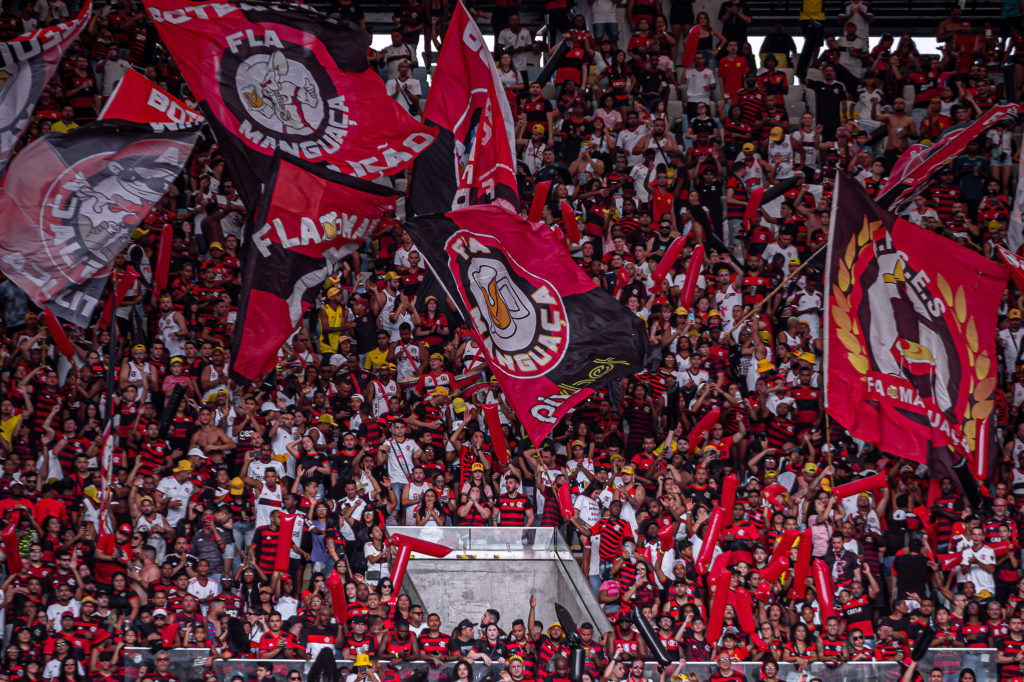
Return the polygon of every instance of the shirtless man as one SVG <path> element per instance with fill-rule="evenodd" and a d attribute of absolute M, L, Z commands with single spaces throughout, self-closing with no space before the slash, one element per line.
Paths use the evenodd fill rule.
<path fill-rule="evenodd" d="M 223 429 L 212 424 L 212 412 L 209 407 L 204 406 L 200 408 L 197 420 L 198 429 L 193 433 L 188 448 L 199 447 L 209 456 L 213 452 L 227 452 L 235 449 L 235 444 Z"/>
<path fill-rule="evenodd" d="M 901 96 L 894 100 L 892 111 L 888 113 L 877 113 L 877 102 L 872 102 L 872 118 L 886 125 L 887 134 L 884 157 L 885 169 L 891 169 L 902 153 L 908 148 L 910 139 L 917 137 L 916 126 L 911 115 L 906 114 L 906 102 Z"/>

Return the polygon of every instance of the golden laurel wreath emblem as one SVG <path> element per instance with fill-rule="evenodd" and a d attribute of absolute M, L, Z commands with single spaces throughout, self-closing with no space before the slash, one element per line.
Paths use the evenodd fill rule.
<path fill-rule="evenodd" d="M 961 425 L 963 433 L 971 450 L 975 450 L 978 427 L 991 413 L 994 406 L 993 395 L 998 378 L 989 374 L 995 367 L 988 350 L 979 352 L 979 339 L 975 319 L 967 310 L 966 294 L 962 285 L 954 292 L 941 273 L 934 278 L 937 288 L 948 309 L 953 311 L 952 321 L 956 328 L 951 331 L 966 338 L 967 352 L 967 366 L 974 370 L 962 380 L 969 380 L 967 387 L 970 394 Z M 849 241 L 846 251 L 838 264 L 837 281 L 833 287 L 830 306 L 830 315 L 833 320 L 837 337 L 847 352 L 847 360 L 862 376 L 866 375 L 871 365 L 866 348 L 862 342 L 863 336 L 849 302 L 849 295 L 856 282 L 854 268 L 863 250 L 874 243 L 873 235 L 877 229 L 885 229 L 881 221 L 869 222 L 865 216 L 861 231 Z"/>

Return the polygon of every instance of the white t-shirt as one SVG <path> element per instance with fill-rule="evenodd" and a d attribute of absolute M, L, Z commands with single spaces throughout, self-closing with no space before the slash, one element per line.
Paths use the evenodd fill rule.
<path fill-rule="evenodd" d="M 497 35 L 497 43 L 502 49 L 519 48 L 532 45 L 533 41 L 530 31 L 524 27 L 521 27 L 518 32 L 514 32 L 510 27 L 506 27 Z M 513 68 L 518 71 L 522 71 L 526 69 L 527 65 L 527 52 L 523 52 L 511 55 Z"/>
<path fill-rule="evenodd" d="M 692 67 L 685 70 L 687 102 L 702 102 L 710 104 L 711 100 L 711 91 L 707 90 L 705 86 L 714 85 L 717 83 L 713 70 L 706 68 L 699 70 Z"/>
<path fill-rule="evenodd" d="M 422 92 L 419 80 L 409 76 L 404 81 L 397 78 L 393 78 L 387 81 L 386 87 L 388 96 L 396 100 L 406 111 L 412 115 L 411 107 L 416 96 L 421 96 Z M 400 92 L 400 86 L 404 86 L 404 92 Z"/>
<path fill-rule="evenodd" d="M 991 594 L 995 595 L 995 586 L 994 575 L 987 572 L 980 566 L 973 564 L 966 574 L 958 572 L 958 581 L 961 577 L 966 581 L 971 581 L 979 593 L 986 590 Z M 983 545 L 980 550 L 975 551 L 972 547 L 968 546 L 963 550 L 961 566 L 969 565 L 972 558 L 976 557 L 979 563 L 987 565 L 993 565 L 997 562 L 994 551 L 990 546 Z"/>
<path fill-rule="evenodd" d="M 166 514 L 167 521 L 170 526 L 175 526 L 180 519 L 183 518 L 187 510 L 187 504 L 195 488 L 190 480 L 181 484 L 173 475 L 162 479 L 156 489 L 171 500 L 177 500 L 181 502 L 181 506 L 177 508 L 173 508 L 168 506 Z"/>
<path fill-rule="evenodd" d="M 406 438 L 401 442 L 394 438 L 389 438 L 382 444 L 388 446 L 388 473 L 392 483 L 408 484 L 412 469 L 415 465 L 412 455 L 420 449 L 412 438 Z"/>

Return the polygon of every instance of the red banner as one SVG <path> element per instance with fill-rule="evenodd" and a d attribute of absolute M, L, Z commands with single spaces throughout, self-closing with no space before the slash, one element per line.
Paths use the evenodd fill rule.
<path fill-rule="evenodd" d="M 280 160 L 278 168 L 272 173 L 268 190 L 262 197 L 260 207 L 250 226 L 251 244 L 242 277 L 242 292 L 233 340 L 231 373 L 237 381 L 247 383 L 261 377 L 274 367 L 278 350 L 298 325 L 305 311 L 313 304 L 322 284 L 338 267 L 342 260 L 357 249 L 376 228 L 385 212 L 393 209 L 395 196 L 390 191 L 380 186 Z"/>
<path fill-rule="evenodd" d="M 855 437 L 884 447 L 885 451 L 924 463 L 933 449 L 950 449 L 972 459 L 981 422 L 993 411 L 997 376 L 995 341 L 997 309 L 1007 278 L 1003 267 L 962 246 L 892 215 L 873 201 L 858 182 L 841 173 L 837 180 L 833 211 L 835 218 L 828 245 L 826 331 L 826 408 Z"/>
<path fill-rule="evenodd" d="M 441 212 L 470 205 L 496 204 L 513 211 L 518 211 L 519 201 L 517 185 L 514 121 L 506 92 L 479 28 L 462 3 L 458 1 L 453 11 L 432 78 L 424 113 L 425 120 L 451 132 L 440 137 L 416 164 L 409 200 L 415 215 Z M 449 178 L 454 168 L 457 175 L 454 182 L 454 196 L 450 196 L 452 183 Z"/>
<path fill-rule="evenodd" d="M 412 119 L 397 101 L 387 96 L 385 85 L 366 60 L 371 36 L 351 23 L 335 21 L 305 5 L 232 2 L 191 2 L 187 0 L 145 0 L 144 4 L 161 38 L 191 89 L 228 160 L 238 189 L 247 206 L 254 207 L 272 171 L 275 152 L 287 161 L 319 164 L 365 180 L 399 172 L 435 139 L 433 131 Z"/>
<path fill-rule="evenodd" d="M 100 114 L 99 119 L 119 119 L 142 123 L 158 122 L 163 123 L 192 123 L 202 121 L 202 116 L 183 102 L 155 84 L 134 70 L 128 70 L 118 83 Z"/>
<path fill-rule="evenodd" d="M 641 367 L 647 340 L 643 322 L 593 283 L 571 258 L 565 245 L 548 227 L 527 221 L 496 206 L 474 206 L 440 215 L 417 217 L 405 224 L 418 249 L 462 315 L 511 406 L 534 443 L 540 443 L 571 408 L 617 377 L 634 375 Z"/>
<path fill-rule="evenodd" d="M 1007 270 L 1020 291 L 1024 292 L 1024 260 L 1001 245 L 996 245 L 997 252 L 1002 260 L 1007 265 Z"/>

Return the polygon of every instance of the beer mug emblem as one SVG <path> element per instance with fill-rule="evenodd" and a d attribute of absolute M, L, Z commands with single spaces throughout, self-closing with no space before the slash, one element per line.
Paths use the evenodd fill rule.
<path fill-rule="evenodd" d="M 533 342 L 536 329 L 536 310 L 533 304 L 509 274 L 504 264 L 496 260 L 481 260 L 474 262 L 468 273 L 469 279 L 473 284 L 472 292 L 483 315 L 489 334 L 497 346 L 506 352 L 513 352 L 529 346 Z"/>

